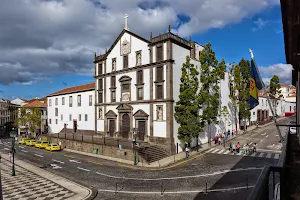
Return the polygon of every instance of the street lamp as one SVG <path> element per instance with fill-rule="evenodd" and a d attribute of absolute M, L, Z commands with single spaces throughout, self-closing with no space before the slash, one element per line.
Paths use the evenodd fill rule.
<path fill-rule="evenodd" d="M 135 144 L 136 146 L 136 138 L 138 131 L 138 129 L 137 128 L 133 128 L 132 130 L 133 136 L 133 141 L 134 155 L 134 165 L 137 165 L 136 147 Z"/>
<path fill-rule="evenodd" d="M 12 137 L 12 147 L 11 145 L 12 158 L 13 162 L 12 160 L 12 176 L 15 176 L 15 166 L 14 162 L 15 146 L 15 138 L 17 134 L 17 133 L 14 129 L 13 127 L 11 132 L 10 130 L 10 137 Z"/>

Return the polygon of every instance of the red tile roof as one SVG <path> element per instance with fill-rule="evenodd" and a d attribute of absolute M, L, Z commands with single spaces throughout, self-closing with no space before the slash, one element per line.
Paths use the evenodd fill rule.
<path fill-rule="evenodd" d="M 35 100 L 31 100 L 30 103 L 25 104 L 24 107 L 34 107 L 38 108 L 47 107 L 47 101 L 42 101 L 38 99 L 33 99 Z"/>
<path fill-rule="evenodd" d="M 90 84 L 86 84 L 72 87 L 63 89 L 63 90 L 58 91 L 48 95 L 48 97 L 55 96 L 59 95 L 66 94 L 74 93 L 83 91 L 94 90 L 95 88 L 95 83 L 88 83 Z"/>

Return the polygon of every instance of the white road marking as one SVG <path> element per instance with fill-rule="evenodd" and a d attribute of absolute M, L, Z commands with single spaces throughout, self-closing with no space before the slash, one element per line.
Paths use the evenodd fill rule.
<path fill-rule="evenodd" d="M 262 139 L 259 141 L 262 142 L 264 140 Z"/>
<path fill-rule="evenodd" d="M 268 153 L 266 157 L 267 158 L 271 158 L 271 155 L 273 154 L 269 153 Z"/>
<path fill-rule="evenodd" d="M 281 151 L 276 150 L 262 149 L 256 149 L 259 151 L 273 152 L 276 153 L 281 153 Z"/>
<path fill-rule="evenodd" d="M 4 150 L 10 150 L 8 148 L 4 148 Z"/>
<path fill-rule="evenodd" d="M 53 168 L 51 169 L 59 169 L 63 167 L 61 167 L 56 164 L 51 164 L 49 165 Z"/>
<path fill-rule="evenodd" d="M 207 152 L 210 152 L 216 149 L 214 148 L 209 149 Z"/>
<path fill-rule="evenodd" d="M 40 157 L 44 157 L 42 155 L 38 154 L 34 154 L 34 155 Z"/>
<path fill-rule="evenodd" d="M 257 153 L 258 152 L 254 152 L 251 156 L 251 157 L 255 157 Z"/>
<path fill-rule="evenodd" d="M 23 152 L 28 153 L 28 151 L 24 150 L 20 150 Z"/>
<path fill-rule="evenodd" d="M 249 145 L 252 145 L 253 143 L 254 142 L 250 142 Z"/>
<path fill-rule="evenodd" d="M 270 136 L 268 135 L 266 135 L 266 138 Z"/>
<path fill-rule="evenodd" d="M 26 147 L 20 146 L 18 147 L 24 149 Z"/>
<path fill-rule="evenodd" d="M 215 150 L 211 152 L 214 153 L 215 153 L 219 151 L 221 149 L 215 149 Z"/>
<path fill-rule="evenodd" d="M 52 160 L 52 161 L 57 162 L 63 164 L 64 164 L 64 162 L 53 159 Z"/>
<path fill-rule="evenodd" d="M 279 154 L 275 154 L 274 159 L 279 159 L 280 154 L 279 156 Z"/>
<path fill-rule="evenodd" d="M 84 168 L 78 167 L 76 168 L 82 170 L 87 171 L 91 171 L 89 170 Z"/>
<path fill-rule="evenodd" d="M 264 153 L 260 153 L 259 156 L 259 157 L 263 157 Z"/>
<path fill-rule="evenodd" d="M 262 135 L 263 136 L 267 134 L 265 133 L 264 133 L 260 135 Z"/>
<path fill-rule="evenodd" d="M 110 175 L 99 172 L 94 172 L 99 175 L 108 177 L 118 179 L 132 180 L 149 181 L 166 180 L 173 180 L 180 179 L 195 178 L 202 177 L 213 176 L 228 173 L 241 171 L 256 170 L 261 170 L 264 168 L 257 168 L 252 167 L 242 169 L 244 168 L 239 169 L 229 170 L 220 171 L 208 174 L 203 174 L 190 176 L 174 177 L 155 178 L 142 178 L 126 177 L 122 177 Z"/>
<path fill-rule="evenodd" d="M 160 194 L 160 196 L 162 192 L 160 191 L 154 192 L 156 191 L 151 192 L 135 191 L 116 190 L 112 190 L 98 189 L 99 192 L 107 192 L 116 193 L 133 194 L 147 194 L 151 195 L 156 194 Z M 162 193 L 167 194 L 176 194 L 193 193 L 204 193 L 207 191 L 204 189 L 200 190 L 188 191 L 165 191 Z M 207 192 L 227 191 L 236 190 L 251 188 L 254 188 L 254 186 L 245 186 L 241 187 L 230 188 L 218 189 L 208 189 Z"/>
<path fill-rule="evenodd" d="M 241 149 L 240 152 L 237 154 L 236 155 L 240 156 L 242 153 Z"/>
<path fill-rule="evenodd" d="M 82 163 L 80 161 L 72 160 L 68 160 L 71 162 L 78 163 Z"/>
<path fill-rule="evenodd" d="M 280 135 L 275 135 L 278 136 Z"/>
<path fill-rule="evenodd" d="M 226 151 L 224 149 L 220 151 L 216 154 L 221 154 Z"/>
<path fill-rule="evenodd" d="M 223 154 L 227 154 L 231 152 L 228 150 Z"/>

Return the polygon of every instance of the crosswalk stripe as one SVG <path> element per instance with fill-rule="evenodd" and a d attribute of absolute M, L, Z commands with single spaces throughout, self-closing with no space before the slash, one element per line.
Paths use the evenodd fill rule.
<path fill-rule="evenodd" d="M 260 153 L 259 157 L 263 157 L 264 153 Z"/>
<path fill-rule="evenodd" d="M 275 154 L 274 159 L 279 159 L 279 154 Z"/>
<path fill-rule="evenodd" d="M 271 158 L 271 155 L 273 154 L 269 153 L 268 153 L 266 157 L 267 158 Z"/>
<path fill-rule="evenodd" d="M 223 153 L 226 154 L 230 153 L 230 151 L 228 150 L 225 152 Z"/>
<path fill-rule="evenodd" d="M 221 154 L 226 150 L 222 149 L 224 150 L 219 151 L 217 154 Z"/>
<path fill-rule="evenodd" d="M 215 149 L 215 150 L 211 152 L 214 153 L 215 153 L 219 151 L 221 149 Z"/>
<path fill-rule="evenodd" d="M 250 156 L 252 157 L 256 156 L 257 153 L 255 152 Z"/>
<path fill-rule="evenodd" d="M 209 149 L 207 152 L 210 152 L 216 149 L 214 148 Z"/>

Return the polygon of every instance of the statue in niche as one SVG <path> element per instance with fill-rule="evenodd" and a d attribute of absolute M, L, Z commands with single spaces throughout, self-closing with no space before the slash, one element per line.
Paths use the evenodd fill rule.
<path fill-rule="evenodd" d="M 115 71 L 116 69 L 116 61 L 117 60 L 113 59 L 112 66 L 112 71 Z"/>
<path fill-rule="evenodd" d="M 140 51 L 137 55 L 137 65 L 141 65 L 141 54 Z"/>
<path fill-rule="evenodd" d="M 129 43 L 126 39 L 122 42 L 121 49 L 121 55 L 126 55 L 130 53 L 130 41 Z"/>
<path fill-rule="evenodd" d="M 158 121 L 162 121 L 163 119 L 163 113 L 162 106 L 158 106 L 157 109 L 157 119 Z"/>
<path fill-rule="evenodd" d="M 99 108 L 99 119 L 102 119 L 102 108 Z"/>

